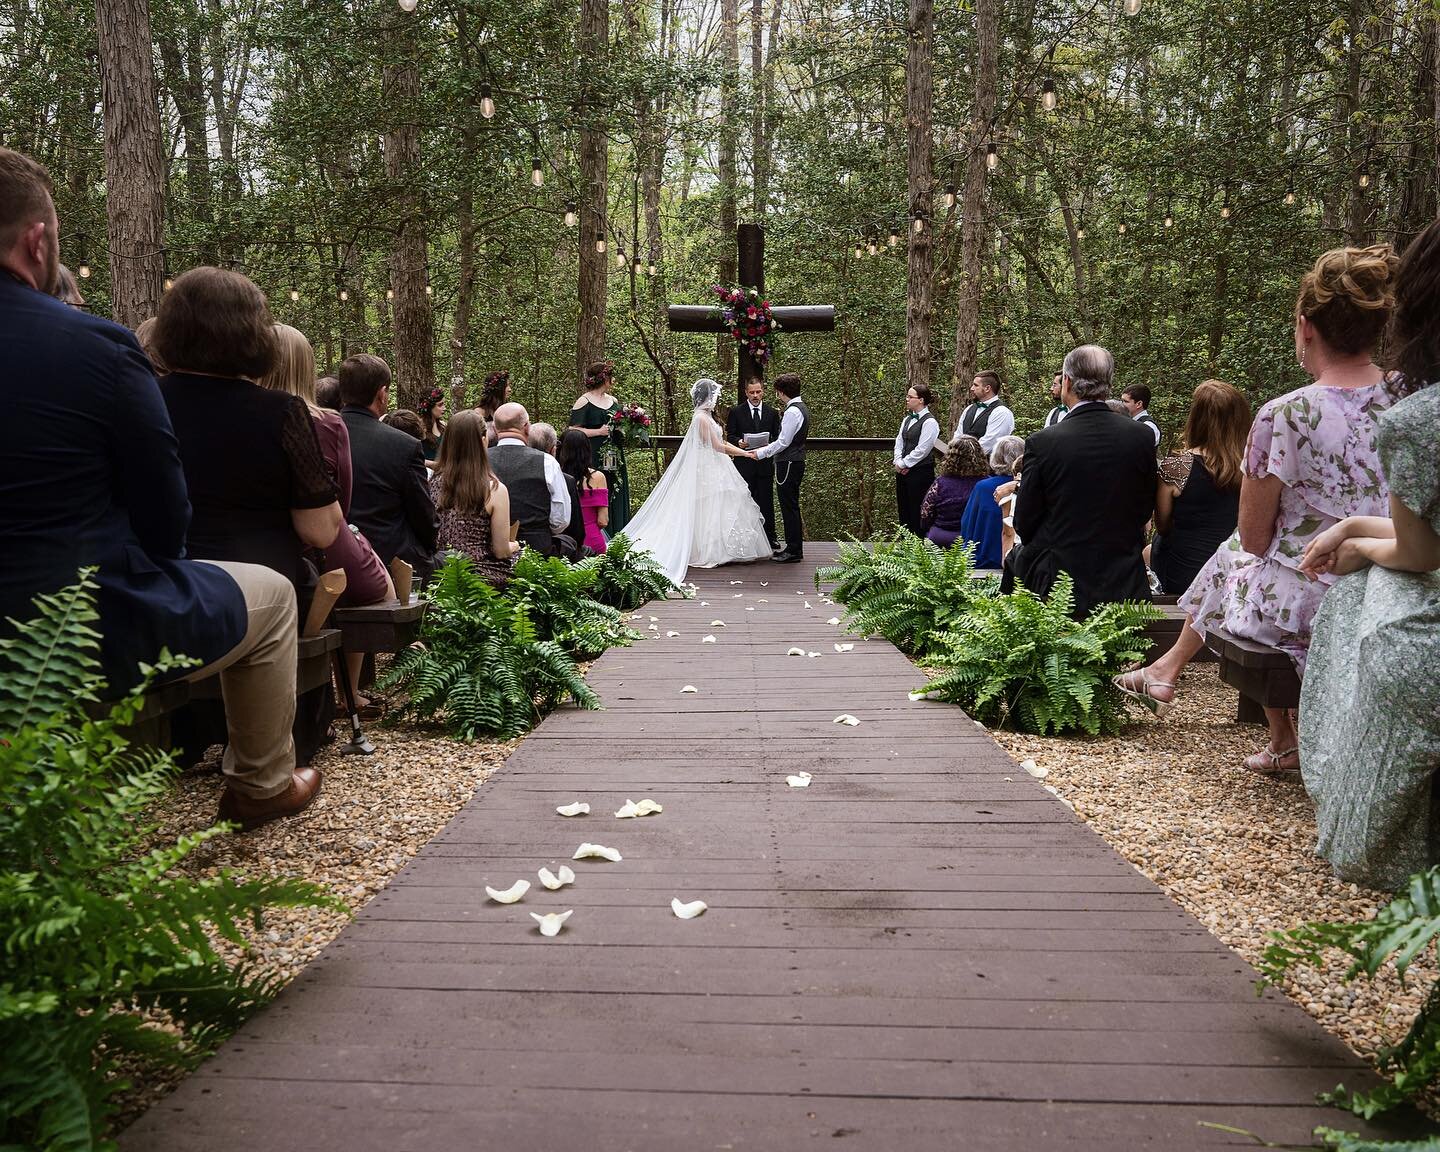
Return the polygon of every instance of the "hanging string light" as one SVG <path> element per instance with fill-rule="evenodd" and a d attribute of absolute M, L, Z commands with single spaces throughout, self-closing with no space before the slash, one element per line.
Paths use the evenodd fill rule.
<path fill-rule="evenodd" d="M 1128 232 L 1128 226 L 1125 221 L 1121 220 L 1117 226 L 1117 233 L 1123 237 Z"/>
<path fill-rule="evenodd" d="M 957 187 L 954 183 L 946 184 L 943 200 L 944 207 L 948 210 L 954 208 L 957 201 L 958 191 Z"/>
<path fill-rule="evenodd" d="M 168 292 L 173 287 L 173 282 L 168 265 L 168 255 L 166 249 L 162 248 L 160 252 L 162 260 L 162 268 L 163 284 L 162 291 Z"/>
<path fill-rule="evenodd" d="M 77 237 L 79 260 L 76 274 L 82 279 L 90 279 L 92 271 L 87 258 L 87 235 L 82 230 Z"/>
<path fill-rule="evenodd" d="M 658 274 L 658 264 L 655 256 L 652 252 L 648 266 L 648 274 L 651 278 Z"/>
<path fill-rule="evenodd" d="M 1141 10 L 1142 4 L 1142 0 L 1124 0 L 1123 10 L 1126 15 L 1132 17 L 1138 15 Z"/>
<path fill-rule="evenodd" d="M 387 301 L 394 301 L 394 292 L 393 288 L 387 288 L 386 293 L 386 297 Z"/>
<path fill-rule="evenodd" d="M 1228 183 L 1225 187 L 1223 200 L 1220 210 L 1220 215 L 1222 219 L 1229 220 L 1232 214 L 1232 209 L 1230 203 L 1230 194 Z"/>
<path fill-rule="evenodd" d="M 1042 84 L 1041 103 L 1044 110 L 1048 112 L 1056 109 L 1058 101 L 1053 79 L 1047 77 Z"/>
<path fill-rule="evenodd" d="M 532 167 L 530 175 L 530 181 L 533 186 L 537 188 L 543 187 L 544 179 L 544 175 L 539 158 L 537 157 L 532 159 Z"/>
<path fill-rule="evenodd" d="M 861 242 L 857 240 L 854 249 L 854 257 L 858 260 L 863 258 L 864 254 L 864 248 Z"/>
<path fill-rule="evenodd" d="M 1086 236 L 1086 230 L 1084 226 L 1083 219 L 1078 221 L 1075 231 L 1076 239 L 1083 240 Z"/>
<path fill-rule="evenodd" d="M 897 247 L 899 239 L 898 230 L 893 224 L 889 230 L 887 242 L 889 248 L 893 249 Z"/>
<path fill-rule="evenodd" d="M 398 0 L 398 5 L 404 12 L 409 13 L 415 12 L 418 6 L 418 0 Z"/>
<path fill-rule="evenodd" d="M 1174 220 L 1172 211 L 1170 206 L 1167 203 L 1166 213 L 1163 222 L 1164 229 L 1171 229 L 1174 225 Z"/>
<path fill-rule="evenodd" d="M 1296 194 L 1294 190 L 1294 169 L 1292 165 L 1287 183 L 1287 189 L 1284 198 L 1284 203 L 1288 206 L 1293 206 L 1296 202 Z"/>
<path fill-rule="evenodd" d="M 867 241 L 867 247 L 868 255 L 874 258 L 878 253 L 878 245 L 877 238 L 872 234 Z"/>
<path fill-rule="evenodd" d="M 624 268 L 627 262 L 623 244 L 617 244 L 615 255 L 616 268 Z"/>
<path fill-rule="evenodd" d="M 491 86 L 487 83 L 481 85 L 480 110 L 482 117 L 488 120 L 494 117 L 496 108 Z"/>
<path fill-rule="evenodd" d="M 998 169 L 999 161 L 996 144 L 992 141 L 987 143 L 986 148 L 986 168 L 992 171 Z"/>
<path fill-rule="evenodd" d="M 916 214 L 912 220 L 912 230 L 914 234 L 919 235 L 923 233 L 925 228 L 925 221 L 923 216 Z"/>
<path fill-rule="evenodd" d="M 564 216 L 564 222 L 566 227 L 573 228 L 577 226 L 578 220 L 576 205 L 572 202 L 567 204 Z"/>
<path fill-rule="evenodd" d="M 289 297 L 292 303 L 297 302 L 300 298 L 300 293 L 298 287 L 298 268 L 292 265 L 291 272 L 291 286 L 289 292 Z"/>

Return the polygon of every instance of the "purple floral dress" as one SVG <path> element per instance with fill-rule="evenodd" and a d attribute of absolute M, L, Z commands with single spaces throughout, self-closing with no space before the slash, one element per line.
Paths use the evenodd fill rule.
<path fill-rule="evenodd" d="M 1275 534 L 1264 556 L 1254 556 L 1241 549 L 1238 531 L 1220 546 L 1179 600 L 1200 633 L 1218 629 L 1284 650 L 1303 675 L 1313 619 L 1334 576 L 1308 577 L 1297 569 L 1310 540 L 1343 518 L 1354 515 L 1388 516 L 1388 493 L 1378 448 L 1378 419 L 1396 398 L 1389 383 L 1355 389 L 1308 385 L 1263 405 L 1251 430 L 1245 465 L 1246 475 L 1259 479 L 1273 474 L 1283 482 Z"/>

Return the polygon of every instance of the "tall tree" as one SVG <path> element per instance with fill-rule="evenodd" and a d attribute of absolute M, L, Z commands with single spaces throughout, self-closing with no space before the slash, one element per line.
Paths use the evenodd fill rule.
<path fill-rule="evenodd" d="M 737 196 L 737 160 L 739 125 L 737 117 L 738 95 L 738 0 L 721 0 L 721 60 L 720 115 L 717 168 L 719 191 L 717 271 L 720 284 L 733 284 L 738 276 L 736 239 L 738 219 Z M 717 337 L 717 359 L 719 379 L 725 379 L 734 372 L 734 344 L 726 333 Z"/>
<path fill-rule="evenodd" d="M 905 377 L 907 388 L 930 383 L 933 272 L 932 155 L 934 22 L 932 0 L 909 0 L 907 35 L 906 76 L 907 181 L 910 219 L 907 276 Z"/>
<path fill-rule="evenodd" d="M 608 144 L 605 119 L 606 99 L 601 87 L 606 68 L 609 32 L 609 9 L 607 0 L 581 0 L 578 43 L 580 135 L 579 142 L 579 221 L 580 231 L 578 280 L 579 318 L 576 363 L 576 382 L 582 379 L 586 366 L 604 357 L 606 338 L 606 306 L 608 262 L 605 253 L 596 251 L 596 241 L 607 236 Z"/>
<path fill-rule="evenodd" d="M 96 0 L 96 10 L 105 134 L 107 225 L 112 286 L 112 314 L 118 322 L 132 328 L 156 312 L 162 288 L 163 204 L 165 185 L 160 121 L 153 64 L 151 24 L 147 0 Z"/>

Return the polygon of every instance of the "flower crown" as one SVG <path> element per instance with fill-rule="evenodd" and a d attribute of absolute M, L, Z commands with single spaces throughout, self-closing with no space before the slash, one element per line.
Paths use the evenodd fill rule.
<path fill-rule="evenodd" d="M 444 400 L 444 395 L 443 390 L 437 387 L 430 390 L 424 398 L 421 407 L 426 410 L 433 409 L 434 406 Z"/>
<path fill-rule="evenodd" d="M 588 389 L 596 388 L 614 376 L 614 364 L 610 362 L 604 362 L 593 365 L 586 370 L 585 377 L 585 382 Z"/>

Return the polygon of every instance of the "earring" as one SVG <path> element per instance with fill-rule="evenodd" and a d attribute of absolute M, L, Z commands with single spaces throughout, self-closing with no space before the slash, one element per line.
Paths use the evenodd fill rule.
<path fill-rule="evenodd" d="M 1298 360 L 1300 368 L 1304 369 L 1306 365 L 1305 358 L 1305 345 L 1302 341 L 1299 352 Z"/>

